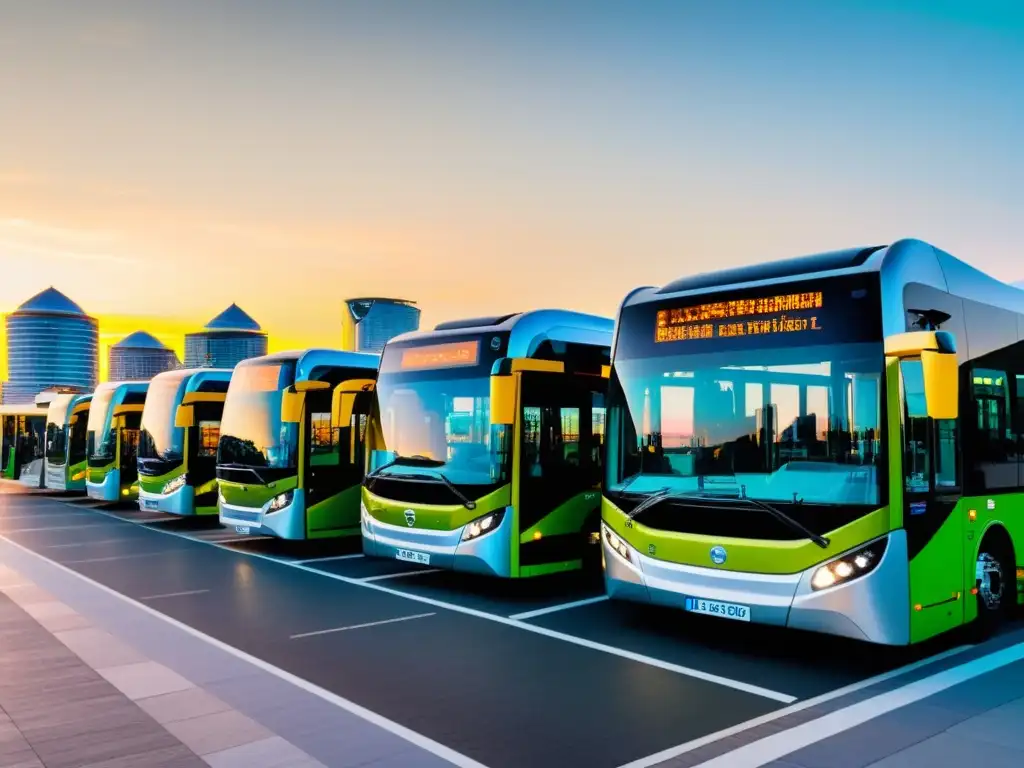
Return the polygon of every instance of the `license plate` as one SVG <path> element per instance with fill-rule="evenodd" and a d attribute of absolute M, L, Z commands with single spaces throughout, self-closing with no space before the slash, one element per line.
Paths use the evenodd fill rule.
<path fill-rule="evenodd" d="M 250 526 L 234 526 L 234 529 L 237 534 L 250 534 L 251 530 Z"/>
<path fill-rule="evenodd" d="M 398 549 L 395 554 L 396 559 L 419 564 L 428 565 L 430 561 L 430 554 L 418 552 L 402 549 Z"/>
<path fill-rule="evenodd" d="M 155 500 L 142 500 L 142 506 L 143 510 L 155 511 L 158 510 L 158 502 Z"/>
<path fill-rule="evenodd" d="M 685 605 L 685 611 L 742 621 L 750 622 L 750 610 L 748 606 L 697 598 L 686 598 Z"/>

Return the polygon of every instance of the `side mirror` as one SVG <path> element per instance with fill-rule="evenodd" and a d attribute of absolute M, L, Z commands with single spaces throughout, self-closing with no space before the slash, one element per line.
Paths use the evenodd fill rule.
<path fill-rule="evenodd" d="M 958 362 L 956 353 L 922 350 L 921 358 L 926 405 L 928 416 L 934 419 L 954 419 L 958 417 L 959 392 Z"/>
<path fill-rule="evenodd" d="M 175 428 L 188 428 L 194 426 L 194 407 L 190 405 L 179 405 L 175 414 Z"/>
<path fill-rule="evenodd" d="M 512 425 L 515 420 L 516 396 L 516 378 L 512 375 L 491 375 L 490 380 L 490 424 L 495 425 L 505 424 Z"/>
<path fill-rule="evenodd" d="M 302 406 L 303 402 L 303 395 L 290 389 L 286 389 L 282 392 L 281 415 L 281 419 L 283 423 L 299 423 L 301 419 Z"/>

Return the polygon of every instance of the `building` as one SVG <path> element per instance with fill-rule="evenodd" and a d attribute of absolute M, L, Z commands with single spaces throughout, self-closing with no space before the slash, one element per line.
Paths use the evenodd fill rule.
<path fill-rule="evenodd" d="M 242 360 L 267 355 L 268 341 L 267 336 L 253 318 L 234 303 L 210 321 L 202 331 L 185 335 L 185 368 L 233 368 Z"/>
<path fill-rule="evenodd" d="M 98 380 L 98 321 L 83 311 L 81 307 L 55 288 L 51 287 L 29 299 L 6 317 L 8 379 L 3 386 L 3 403 L 8 404 L 32 404 L 36 395 L 47 388 L 64 387 L 87 391 L 94 389 Z"/>
<path fill-rule="evenodd" d="M 353 351 L 380 353 L 389 340 L 400 334 L 418 330 L 420 321 L 420 310 L 415 306 L 415 302 L 399 299 L 373 297 L 346 299 L 343 311 L 342 349 Z"/>
<path fill-rule="evenodd" d="M 159 373 L 181 367 L 176 353 L 150 334 L 141 330 L 133 333 L 110 347 L 108 353 L 108 381 L 148 380 Z"/>

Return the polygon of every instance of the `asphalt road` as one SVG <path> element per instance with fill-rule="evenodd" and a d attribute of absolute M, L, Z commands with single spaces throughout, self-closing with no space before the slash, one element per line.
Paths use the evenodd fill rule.
<path fill-rule="evenodd" d="M 956 643 L 954 637 L 912 649 L 892 650 L 820 636 L 688 616 L 678 612 L 605 601 L 599 575 L 573 575 L 513 584 L 362 557 L 358 541 L 298 545 L 238 536 L 209 522 L 189 521 L 44 494 L 0 494 L 0 535 L 198 630 L 391 719 L 488 766 L 618 766 L 945 651 Z"/>

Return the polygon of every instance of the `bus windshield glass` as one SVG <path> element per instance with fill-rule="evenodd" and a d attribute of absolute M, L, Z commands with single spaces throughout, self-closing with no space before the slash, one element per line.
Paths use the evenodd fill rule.
<path fill-rule="evenodd" d="M 180 402 L 186 382 L 186 373 L 170 375 L 160 375 L 153 379 L 148 390 L 142 415 L 138 457 L 145 459 L 183 460 L 184 446 L 184 429 L 175 425 L 176 408 Z"/>
<path fill-rule="evenodd" d="M 64 465 L 66 460 L 68 411 L 72 396 L 58 396 L 50 403 L 47 414 L 46 437 L 46 459 L 52 466 L 59 466 Z"/>
<path fill-rule="evenodd" d="M 773 287 L 772 294 L 708 299 L 703 296 L 650 306 L 629 307 L 623 310 L 609 396 L 609 451 L 606 482 L 608 492 L 651 493 L 752 498 L 763 501 L 833 505 L 879 505 L 883 496 L 884 360 L 877 293 L 864 281 L 835 280 L 811 286 Z"/>
<path fill-rule="evenodd" d="M 221 424 L 217 463 L 221 466 L 285 469 L 297 468 L 297 446 L 298 424 L 281 422 L 282 391 L 295 382 L 295 360 L 275 360 L 240 364 L 233 373 L 226 397 Z"/>
<path fill-rule="evenodd" d="M 88 451 L 90 463 L 101 466 L 113 461 L 116 448 L 116 434 L 111 425 L 112 402 L 117 388 L 102 387 L 97 389 L 91 402 L 87 426 L 88 432 Z"/>
<path fill-rule="evenodd" d="M 483 351 L 480 339 L 469 339 L 393 346 L 385 350 L 377 385 L 377 399 L 384 446 L 371 452 L 370 472 L 381 471 L 384 476 L 422 476 L 425 481 L 437 478 L 439 473 L 452 484 L 466 486 L 485 486 L 508 482 L 508 457 L 502 441 L 496 438 L 490 422 L 490 369 L 504 339 Z"/>

